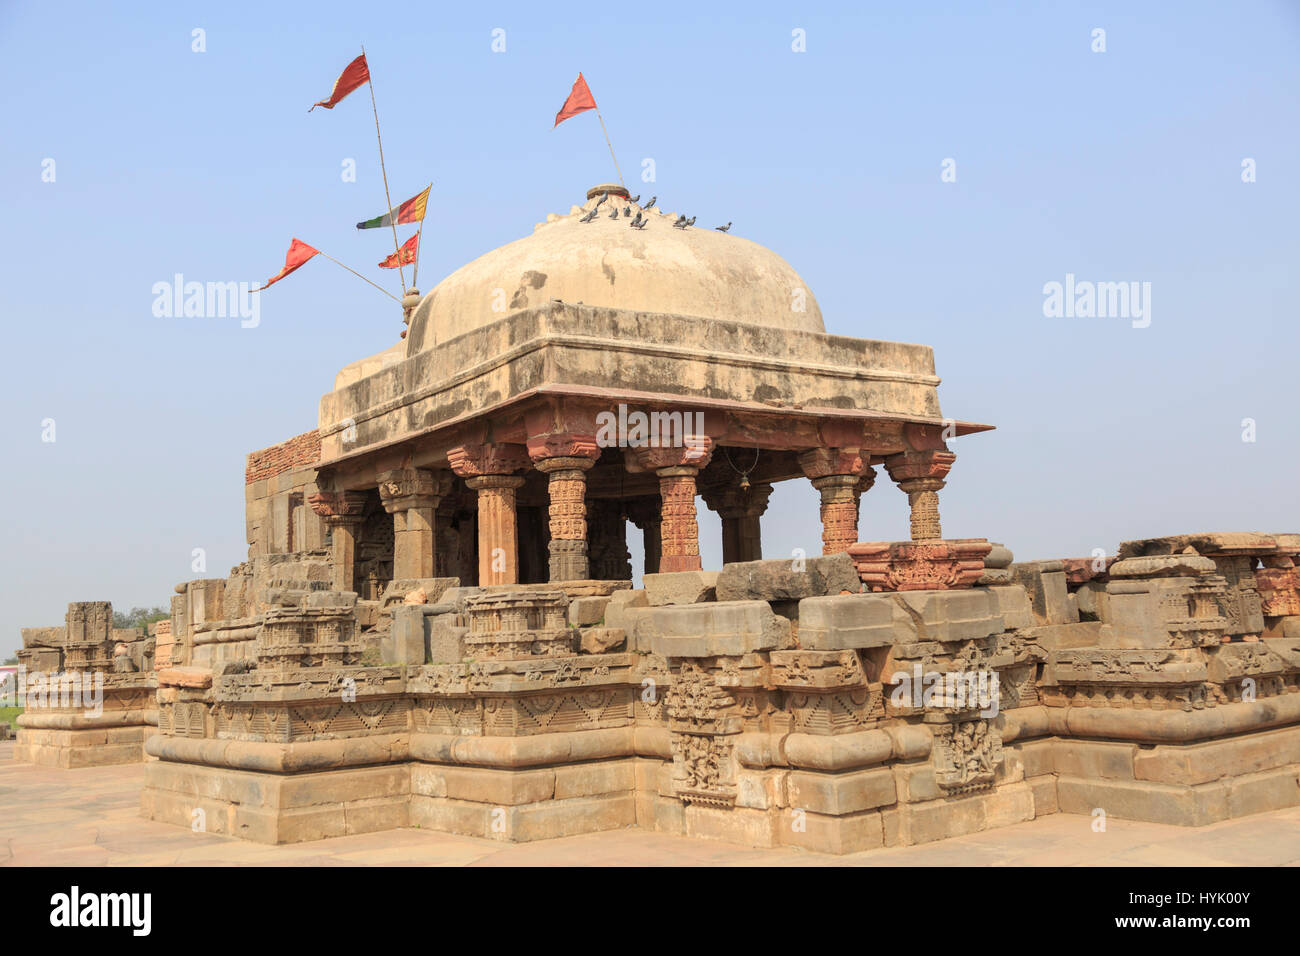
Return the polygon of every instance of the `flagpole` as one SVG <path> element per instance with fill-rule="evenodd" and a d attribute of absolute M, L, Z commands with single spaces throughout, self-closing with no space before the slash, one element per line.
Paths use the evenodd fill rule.
<path fill-rule="evenodd" d="M 422 233 L 424 221 L 425 220 L 421 219 L 420 226 L 417 232 L 417 243 L 416 256 L 413 269 L 413 273 L 412 288 L 418 289 L 418 273 L 419 257 L 422 246 Z"/>
<path fill-rule="evenodd" d="M 396 231 L 396 226 L 383 157 L 382 144 L 375 96 L 373 88 L 373 81 L 371 77 L 367 58 L 367 80 L 372 100 L 372 110 L 374 114 L 381 167 L 387 205 L 395 246 L 395 250 L 398 254 L 398 263 L 399 275 L 404 295 L 406 290 L 403 272 L 400 261 L 400 246 Z M 365 55 L 364 45 L 362 45 L 362 54 Z"/>
<path fill-rule="evenodd" d="M 594 107 L 596 112 L 613 161 L 616 168 L 620 184 L 626 189 L 612 146 L 600 112 L 598 107 Z"/>
<path fill-rule="evenodd" d="M 321 255 L 333 262 L 374 287 L 400 304 L 401 300 L 394 296 L 389 292 L 380 286 L 333 257 L 317 249 L 317 254 Z"/>

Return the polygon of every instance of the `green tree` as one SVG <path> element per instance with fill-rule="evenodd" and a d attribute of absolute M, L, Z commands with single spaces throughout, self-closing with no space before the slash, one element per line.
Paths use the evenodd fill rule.
<path fill-rule="evenodd" d="M 161 607 L 148 608 L 135 607 L 128 613 L 114 611 L 113 624 L 114 628 L 132 628 L 136 627 L 145 628 L 157 621 L 170 618 L 170 611 Z"/>

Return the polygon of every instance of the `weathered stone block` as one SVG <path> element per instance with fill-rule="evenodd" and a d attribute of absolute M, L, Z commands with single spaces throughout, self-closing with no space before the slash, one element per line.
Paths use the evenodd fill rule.
<path fill-rule="evenodd" d="M 744 601 L 654 608 L 646 611 L 636 626 L 649 630 L 653 652 L 665 657 L 736 656 L 754 651 L 778 649 L 790 643 L 790 622 L 774 614 L 769 604 L 761 601 Z"/>
<path fill-rule="evenodd" d="M 1174 786 L 1137 780 L 1095 780 L 1059 774 L 1057 789 L 1060 811 L 1090 816 L 1098 809 L 1119 819 L 1138 820 L 1184 826 L 1202 826 L 1228 818 L 1228 787 L 1218 782 L 1199 787 Z"/>
<path fill-rule="evenodd" d="M 783 845 L 799 847 L 810 851 L 839 855 L 866 851 L 880 848 L 884 841 L 882 814 L 874 811 L 842 816 L 831 816 L 810 812 L 798 814 L 793 810 L 786 810 L 781 814 L 777 832 L 778 842 Z"/>
<path fill-rule="evenodd" d="M 797 562 L 790 559 L 741 562 L 725 565 L 715 581 L 718 601 L 752 600 L 789 601 L 815 596 L 837 595 L 844 591 L 857 594 L 862 588 L 854 562 L 846 552 L 832 555 L 803 559 Z"/>
<path fill-rule="evenodd" d="M 714 600 L 719 572 L 693 571 L 684 571 L 656 574 L 644 574 L 643 583 L 649 605 L 653 607 L 694 604 Z"/>
<path fill-rule="evenodd" d="M 888 646 L 899 640 L 906 640 L 914 629 L 910 627 L 910 620 L 892 595 L 874 594 L 861 594 L 806 598 L 799 602 L 799 641 L 802 648 L 816 650 L 845 650 Z"/>
<path fill-rule="evenodd" d="M 636 806 L 633 793 L 627 792 L 563 800 L 555 800 L 511 808 L 507 810 L 504 838 L 520 842 L 549 839 L 633 826 L 636 822 Z"/>
<path fill-rule="evenodd" d="M 423 664 L 428 657 L 428 637 L 426 627 L 425 605 L 398 605 L 393 608 L 393 623 L 380 645 L 381 659 L 386 664 Z"/>
<path fill-rule="evenodd" d="M 421 796 L 441 797 L 505 807 L 523 805 L 551 799 L 555 796 L 555 771 L 549 768 L 508 770 L 492 768 L 414 764 L 411 768 L 411 792 Z"/>
<path fill-rule="evenodd" d="M 896 808 L 882 811 L 882 820 L 885 826 L 885 845 L 914 845 L 977 832 L 994 827 L 1006 826 L 1034 818 L 1034 793 L 1027 784 L 1022 782 L 1003 785 L 994 790 L 961 797 L 907 804 L 900 803 Z"/>
<path fill-rule="evenodd" d="M 568 608 L 568 619 L 570 624 L 577 627 L 585 627 L 599 624 L 603 619 L 611 598 L 603 596 L 579 597 L 571 599 Z"/>
<path fill-rule="evenodd" d="M 1211 560 L 1196 554 L 1176 554 L 1172 555 L 1154 555 L 1124 558 L 1111 565 L 1108 572 L 1111 579 L 1181 577 L 1195 577 L 1216 572 L 1216 564 Z"/>
<path fill-rule="evenodd" d="M 636 790 L 636 775 L 633 760 L 591 762 L 557 767 L 554 772 L 555 781 L 554 798 L 558 800 L 599 795 L 630 792 Z"/>
<path fill-rule="evenodd" d="M 1010 549 L 1001 543 L 991 542 L 991 549 L 984 559 L 985 568 L 998 569 L 1005 569 L 1010 567 L 1014 560 L 1013 554 Z"/>
<path fill-rule="evenodd" d="M 466 645 L 466 638 L 469 633 L 469 628 L 455 623 L 458 619 L 455 614 L 440 614 L 426 617 L 428 632 L 428 662 L 433 663 L 458 663 L 464 661 L 469 655 Z"/>
<path fill-rule="evenodd" d="M 1134 757 L 1134 775 L 1137 779 L 1169 784 L 1193 786 L 1226 778 L 1238 777 L 1300 763 L 1300 727 L 1279 730 L 1190 745 L 1159 745 L 1151 749 L 1141 751 Z"/>
<path fill-rule="evenodd" d="M 1094 580 L 1084 583 L 1072 595 L 1077 613 L 1081 621 L 1094 621 L 1107 619 L 1109 612 L 1106 594 L 1106 582 Z"/>
<path fill-rule="evenodd" d="M 1035 818 L 1060 811 L 1057 790 L 1057 777 L 1053 774 L 1027 777 L 1025 782 L 1030 788 L 1033 800 L 1033 810 Z"/>
<path fill-rule="evenodd" d="M 1016 581 L 1026 589 L 1035 618 L 1039 624 L 1074 623 L 1078 618 L 1071 610 L 1068 598 L 1068 589 L 1063 563 L 1059 561 L 1040 561 L 1011 564 L 1010 568 L 1014 574 Z"/>
<path fill-rule="evenodd" d="M 1100 741 L 1060 740 L 1055 744 L 1053 760 L 1056 773 L 1091 779 L 1134 779 L 1134 761 L 1140 751 L 1136 744 Z"/>
<path fill-rule="evenodd" d="M 1004 631 L 1004 622 L 998 610 L 998 601 L 986 588 L 945 591 L 913 591 L 807 598 L 799 603 L 799 640 L 802 648 L 822 650 L 858 649 L 921 641 L 961 641 L 983 638 Z"/>
<path fill-rule="evenodd" d="M 626 632 L 620 628 L 598 627 L 586 627 L 581 629 L 579 645 L 581 652 L 589 654 L 599 654 L 611 652 L 621 647 L 626 641 Z"/>
<path fill-rule="evenodd" d="M 842 815 L 888 806 L 896 802 L 895 777 L 889 768 L 881 767 L 856 772 L 833 774 L 793 771 L 787 775 L 787 799 L 790 807 L 823 814 Z"/>
<path fill-rule="evenodd" d="M 1010 584 L 1006 586 L 992 586 L 987 589 L 997 603 L 997 612 L 1001 616 L 1005 628 L 1009 630 L 1027 628 L 1033 625 L 1035 621 L 1027 593 L 1022 585 Z"/>
<path fill-rule="evenodd" d="M 649 603 L 646 591 L 638 590 L 617 591 L 610 596 L 604 612 L 604 619 L 606 626 L 622 628 L 626 630 L 630 630 L 628 622 L 624 615 L 628 610 L 648 607 Z"/>
<path fill-rule="evenodd" d="M 927 761 L 916 763 L 894 763 L 891 768 L 895 779 L 897 803 L 913 803 L 939 799 L 945 795 L 938 786 L 932 762 Z"/>
<path fill-rule="evenodd" d="M 1072 624 L 1041 625 L 1022 629 L 1022 635 L 1037 644 L 1045 650 L 1097 647 L 1103 625 L 1095 621 L 1082 621 Z"/>

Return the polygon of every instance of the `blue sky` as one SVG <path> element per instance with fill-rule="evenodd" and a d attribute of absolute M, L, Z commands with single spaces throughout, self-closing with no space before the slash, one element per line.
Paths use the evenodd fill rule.
<path fill-rule="evenodd" d="M 368 5 L 319 1 L 306 4 L 157 3 L 118 12 L 99 4 L 7 3 L 0 7 L 0 61 L 6 133 L 0 140 L 0 185 L 10 226 L 0 238 L 5 349 L 5 540 L 0 552 L 0 654 L 18 646 L 18 627 L 60 622 L 68 600 L 111 599 L 116 607 L 164 604 L 202 546 L 211 577 L 244 560 L 243 455 L 314 427 L 318 401 L 340 366 L 388 346 L 401 326 L 393 303 L 321 259 L 266 293 L 255 330 L 232 319 L 155 318 L 151 288 L 159 280 L 261 281 L 278 269 L 291 236 L 300 236 L 396 291 L 394 278 L 376 269 L 386 236 L 352 227 L 385 209 L 368 99 L 361 91 L 332 111 L 307 112 L 364 42 L 373 73 L 395 203 L 433 181 L 421 268 L 422 288 L 567 207 L 613 171 L 594 115 L 550 126 L 578 70 L 586 74 L 630 185 L 779 252 L 810 284 L 832 333 L 934 345 L 945 414 L 995 424 L 999 430 L 953 442 L 958 459 L 940 501 L 946 535 L 1004 540 L 1021 559 L 1114 551 L 1120 539 L 1196 530 L 1297 530 L 1297 273 L 1300 256 L 1300 3 L 804 4 L 564 4 Z M 1136 330 L 1127 319 L 1044 318 L 1043 286 L 1070 273 L 1083 280 L 1151 282 L 1151 327 Z M 763 528 L 769 556 L 816 548 L 819 531 L 812 489 L 797 482 L 777 488 Z M 883 475 L 862 508 L 863 539 L 906 537 L 906 499 Z M 717 522 L 701 509 L 705 566 L 719 562 Z M 657 182 L 635 184 L 644 157 L 655 159 Z M 1244 158 L 1256 160 L 1257 182 L 1241 182 Z M 791 51 L 793 29 L 806 31 L 806 52 Z M 1106 52 L 1092 52 L 1094 28 L 1105 29 Z M 505 30 L 506 52 L 492 52 L 493 29 Z M 956 182 L 940 181 L 946 158 L 956 161 Z M 41 441 L 46 418 L 56 420 L 56 442 Z M 1256 421 L 1256 441 L 1241 440 L 1245 418 Z M 347 158 L 356 160 L 356 183 L 340 176 Z M 42 182 L 44 159 L 55 160 L 55 182 Z M 192 52 L 194 29 L 203 29 L 206 52 Z"/>

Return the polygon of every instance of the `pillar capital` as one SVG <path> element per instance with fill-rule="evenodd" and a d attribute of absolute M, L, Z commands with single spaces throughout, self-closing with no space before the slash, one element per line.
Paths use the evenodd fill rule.
<path fill-rule="evenodd" d="M 536 470 L 548 475 L 560 472 L 572 471 L 585 472 L 595 465 L 595 459 L 590 457 L 571 455 L 559 456 L 534 459 L 533 464 Z"/>
<path fill-rule="evenodd" d="M 710 437 L 702 435 L 684 436 L 682 445 L 641 445 L 627 448 L 628 458 L 626 462 L 629 471 L 653 471 L 661 477 L 695 475 L 709 464 L 716 446 Z M 689 469 L 681 472 L 669 472 L 668 469 Z"/>
<path fill-rule="evenodd" d="M 559 458 L 584 458 L 593 462 L 601 455 L 595 432 L 554 431 L 539 434 L 528 437 L 526 445 L 527 453 L 535 463 L 545 460 Z"/>
<path fill-rule="evenodd" d="M 745 490 L 736 485 L 721 487 L 715 486 L 699 489 L 700 495 L 710 509 L 725 519 L 755 518 L 760 517 L 765 513 L 772 490 L 772 485 L 767 483 L 755 483 Z"/>
<path fill-rule="evenodd" d="M 525 480 L 523 476 L 508 474 L 489 474 L 470 477 L 466 479 L 466 486 L 475 491 L 487 489 L 516 489 L 523 486 Z"/>
<path fill-rule="evenodd" d="M 868 465 L 868 461 L 857 448 L 823 447 L 806 450 L 798 455 L 798 462 L 807 477 L 814 480 L 830 476 L 860 476 Z"/>
<path fill-rule="evenodd" d="M 482 442 L 457 446 L 449 450 L 447 454 L 450 467 L 457 476 L 469 478 L 485 475 L 505 475 L 528 468 L 530 459 L 527 448 L 523 444 Z"/>
<path fill-rule="evenodd" d="M 322 518 L 331 529 L 331 587 L 339 591 L 355 591 L 355 558 L 357 533 L 364 519 L 368 496 L 361 492 L 326 492 L 313 493 L 307 500 L 313 511 Z"/>
<path fill-rule="evenodd" d="M 955 454 L 945 449 L 928 449 L 926 450 L 911 450 L 885 458 L 885 466 L 892 480 L 902 487 L 904 482 L 922 480 L 939 480 L 941 488 L 955 460 Z"/>
<path fill-rule="evenodd" d="M 723 564 L 760 560 L 762 556 L 760 519 L 767 507 L 772 488 L 769 483 L 757 483 L 745 488 L 735 485 L 723 487 L 714 486 L 701 490 L 700 494 L 709 508 L 720 515 L 722 526 Z"/>
<path fill-rule="evenodd" d="M 442 497 L 450 491 L 452 477 L 446 473 L 414 468 L 400 468 L 384 472 L 378 477 L 378 487 L 384 508 L 390 513 L 422 508 L 431 509 L 436 508 Z"/>
<path fill-rule="evenodd" d="M 342 492 L 320 491 L 308 496 L 307 502 L 314 512 L 332 526 L 343 524 L 353 524 L 362 522 L 369 498 L 365 492 Z"/>

